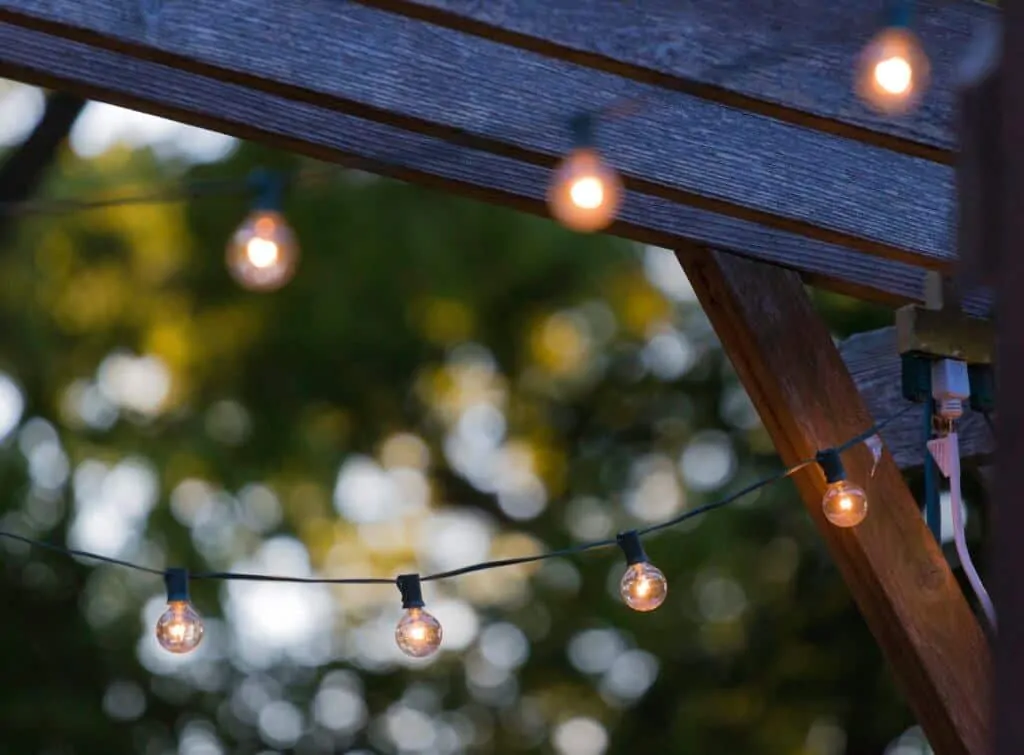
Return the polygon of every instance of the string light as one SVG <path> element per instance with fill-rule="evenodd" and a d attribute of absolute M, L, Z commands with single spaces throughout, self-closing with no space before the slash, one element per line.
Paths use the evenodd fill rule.
<path fill-rule="evenodd" d="M 623 188 L 618 174 L 604 162 L 596 149 L 594 136 L 595 122 L 594 115 L 578 115 L 572 122 L 574 148 L 555 169 L 548 192 L 548 204 L 553 217 L 568 228 L 582 232 L 593 232 L 606 228 L 615 217 L 621 203 Z"/>
<path fill-rule="evenodd" d="M 650 563 L 644 550 L 639 536 L 636 530 L 618 534 L 617 541 L 626 558 L 627 568 L 620 582 L 620 594 L 624 602 L 632 609 L 641 612 L 648 612 L 657 609 L 666 599 L 668 588 L 667 581 L 663 573 Z"/>
<path fill-rule="evenodd" d="M 163 577 L 167 586 L 168 608 L 157 623 L 157 638 L 164 648 L 175 653 L 187 653 L 199 645 L 203 635 L 202 620 L 189 603 L 188 580 L 229 580 L 308 584 L 369 585 L 397 584 L 406 613 L 395 629 L 396 640 L 403 653 L 416 658 L 425 658 L 440 649 L 443 631 L 437 619 L 424 610 L 421 582 L 451 579 L 471 573 L 581 554 L 618 545 L 624 553 L 628 566 L 620 585 L 620 593 L 627 604 L 636 611 L 652 611 L 662 604 L 667 594 L 667 582 L 663 573 L 649 562 L 641 544 L 641 537 L 665 530 L 739 500 L 756 491 L 787 478 L 813 464 L 821 466 L 830 485 L 824 501 L 826 516 L 837 526 L 852 526 L 862 521 L 867 510 L 866 498 L 862 490 L 846 482 L 839 454 L 878 435 L 881 429 L 916 407 L 911 403 L 905 408 L 844 443 L 751 484 L 719 500 L 699 506 L 673 518 L 635 531 L 622 532 L 616 539 L 587 542 L 568 548 L 532 555 L 483 562 L 422 577 L 416 574 L 401 575 L 395 580 L 374 577 L 344 578 L 296 577 L 233 572 L 212 572 L 192 574 L 181 568 L 160 570 L 111 557 L 37 540 L 11 532 L 0 531 L 0 537 L 79 558 L 88 559 Z"/>
<path fill-rule="evenodd" d="M 176 654 L 184 654 L 193 651 L 201 642 L 204 632 L 204 627 L 200 616 L 193 608 L 189 600 L 188 579 L 188 571 L 179 567 L 166 570 L 165 581 L 167 589 L 168 607 L 158 620 L 156 626 L 156 636 L 159 643 L 164 649 Z"/>
<path fill-rule="evenodd" d="M 419 575 L 412 574 L 398 576 L 396 581 L 402 597 L 402 607 L 407 611 L 395 629 L 396 642 L 404 654 L 416 658 L 425 658 L 436 652 L 441 645 L 443 633 L 441 625 L 436 618 L 424 610 L 424 606 Z"/>
<path fill-rule="evenodd" d="M 895 115 L 905 113 L 917 104 L 927 87 L 930 65 L 918 38 L 910 29 L 910 0 L 899 0 L 891 8 L 889 25 L 878 33 L 868 44 L 861 54 L 857 69 L 857 92 L 867 105 L 884 114 Z"/>
<path fill-rule="evenodd" d="M 847 528 L 857 526 L 867 517 L 868 503 L 865 492 L 858 486 L 846 480 L 846 476 L 838 450 L 831 449 L 817 453 L 816 460 L 826 477 L 827 486 L 822 502 L 823 511 L 828 521 L 838 527 Z"/>
<path fill-rule="evenodd" d="M 295 272 L 299 251 L 296 236 L 280 211 L 284 182 L 281 176 L 271 173 L 257 173 L 253 180 L 257 187 L 258 195 L 252 211 L 231 237 L 227 250 L 227 262 L 229 270 L 237 282 L 245 288 L 256 291 L 272 291 L 280 288 L 289 281 Z"/>

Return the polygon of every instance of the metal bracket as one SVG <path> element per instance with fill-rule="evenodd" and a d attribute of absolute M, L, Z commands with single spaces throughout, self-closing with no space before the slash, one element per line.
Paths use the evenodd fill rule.
<path fill-rule="evenodd" d="M 908 305 L 896 310 L 897 347 L 900 354 L 919 354 L 934 358 L 953 358 L 972 364 L 992 364 L 995 348 L 994 327 L 990 321 L 966 315 L 960 308 L 958 296 L 952 281 L 935 272 L 929 272 L 926 280 L 925 305 Z"/>

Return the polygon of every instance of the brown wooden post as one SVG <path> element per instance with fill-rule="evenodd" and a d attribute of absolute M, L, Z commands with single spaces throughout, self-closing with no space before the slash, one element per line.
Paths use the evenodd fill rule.
<path fill-rule="evenodd" d="M 990 659 L 986 640 L 890 454 L 886 453 L 873 478 L 869 478 L 871 454 L 862 447 L 847 452 L 844 460 L 849 477 L 866 488 L 871 506 L 866 522 L 848 531 L 830 526 L 820 510 L 825 478 L 815 466 L 794 476 L 798 488 L 856 602 L 879 643 L 937 755 L 983 755 L 989 751 L 988 706 L 990 686 Z M 786 465 L 811 457 L 817 450 L 835 445 L 869 428 L 873 421 L 824 323 L 814 309 L 797 274 L 723 253 L 700 249 L 688 249 L 677 253 L 698 297 Z"/>
<path fill-rule="evenodd" d="M 1024 235 L 1024 65 L 1024 4 L 1014 1 L 1002 3 L 1004 13 L 1001 157 L 1004 167 L 1002 199 L 1003 204 L 1001 246 L 997 259 L 997 385 L 1002 387 L 998 404 L 996 493 L 993 516 L 995 540 L 994 563 L 994 599 L 999 622 L 996 653 L 996 752 L 1000 755 L 1019 755 L 1024 752 L 1024 581 L 1024 502 L 1019 490 L 1020 465 L 1024 455 L 1024 401 L 1015 393 L 1024 382 L 1024 259 L 1019 246 Z"/>

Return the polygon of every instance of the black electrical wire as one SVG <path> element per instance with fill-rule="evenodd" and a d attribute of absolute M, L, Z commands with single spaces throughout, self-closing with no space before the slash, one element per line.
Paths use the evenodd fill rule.
<path fill-rule="evenodd" d="M 190 573 L 189 578 L 193 580 L 207 580 L 280 582 L 311 584 L 393 584 L 395 580 L 386 578 L 314 578 L 294 577 L 232 572 L 201 572 L 199 573 Z"/>
<path fill-rule="evenodd" d="M 420 581 L 438 581 L 487 570 L 577 555 L 590 551 L 612 547 L 617 544 L 617 539 L 602 539 L 535 555 L 487 561 L 425 576 Z M 693 509 L 671 519 L 637 530 L 637 535 L 642 536 L 668 529 L 688 520 L 725 506 L 738 500 L 755 491 L 780 481 L 816 463 L 815 459 L 806 459 L 788 468 L 754 482 L 723 498 Z M 200 572 L 188 574 L 191 580 L 247 581 L 310 584 L 337 584 L 360 585 L 395 584 L 396 580 L 389 578 L 341 578 L 295 577 L 234 572 Z M 0 530 L 0 538 L 7 538 L 33 546 L 74 557 L 89 559 L 156 575 L 166 575 L 165 571 L 86 551 L 82 551 Z M 833 449 L 837 452 L 845 451 L 875 435 L 882 429 L 914 407 L 910 405 Z"/>
<path fill-rule="evenodd" d="M 163 575 L 165 571 L 90 552 L 73 549 L 51 543 L 30 538 L 10 532 L 0 531 L 0 538 L 5 538 L 17 541 L 36 547 L 74 557 L 89 559 L 157 575 Z"/>

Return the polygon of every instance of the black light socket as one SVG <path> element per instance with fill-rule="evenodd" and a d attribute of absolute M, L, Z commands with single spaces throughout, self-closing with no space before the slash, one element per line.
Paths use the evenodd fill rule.
<path fill-rule="evenodd" d="M 402 605 L 403 609 L 422 608 L 425 604 L 423 600 L 419 574 L 405 574 L 397 577 L 396 582 L 402 597 Z"/>
<path fill-rule="evenodd" d="M 167 591 L 167 598 L 168 602 L 185 602 L 189 601 L 189 581 L 188 570 L 183 568 L 168 568 L 164 574 L 164 578 Z"/>
<path fill-rule="evenodd" d="M 638 563 L 645 563 L 649 561 L 637 531 L 633 530 L 617 534 L 616 540 L 623 552 L 625 556 L 627 564 L 631 566 Z"/>
<path fill-rule="evenodd" d="M 816 456 L 816 461 L 822 470 L 828 484 L 839 482 L 846 479 L 846 473 L 840 457 L 839 452 L 835 449 L 828 449 L 823 451 L 819 451 Z"/>

